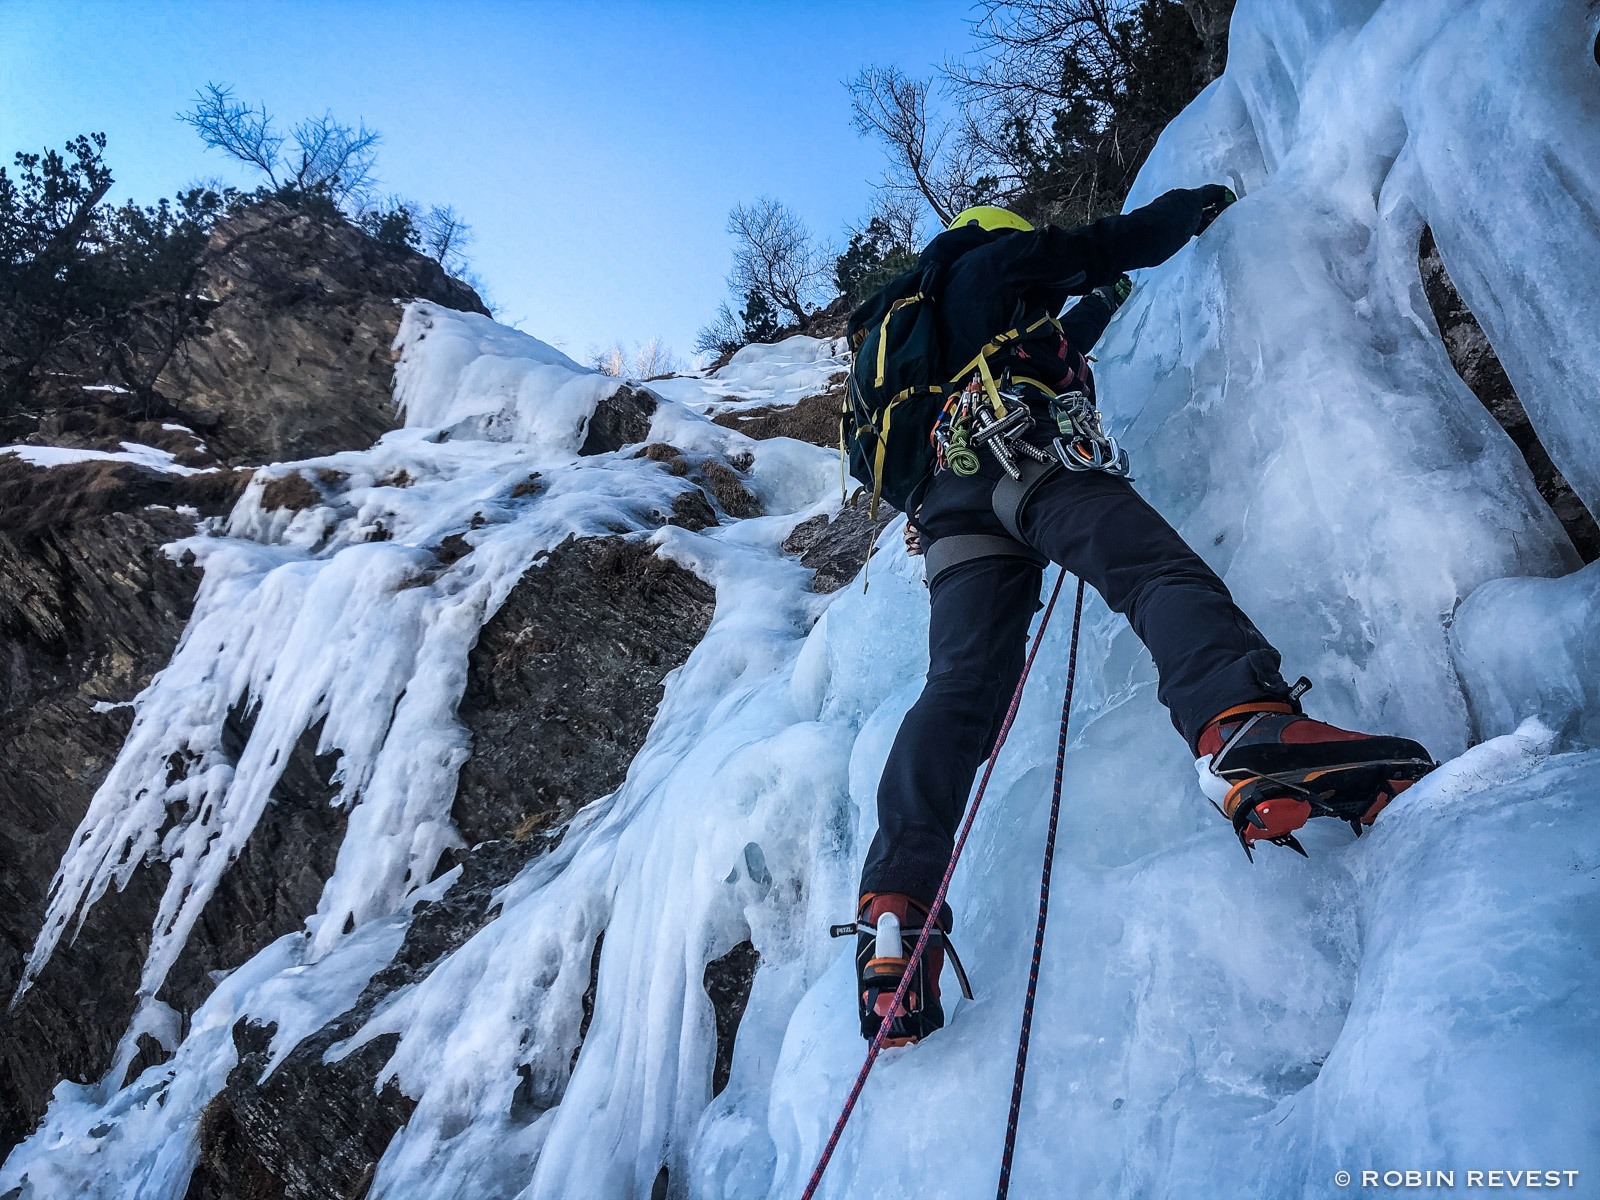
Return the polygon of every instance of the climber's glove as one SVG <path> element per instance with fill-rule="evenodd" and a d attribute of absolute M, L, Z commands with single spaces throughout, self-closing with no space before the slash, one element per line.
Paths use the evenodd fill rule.
<path fill-rule="evenodd" d="M 1101 298 L 1106 304 L 1112 313 L 1116 312 L 1131 293 L 1133 282 L 1127 274 L 1123 272 L 1113 283 L 1107 284 L 1095 289 L 1093 294 Z"/>
<path fill-rule="evenodd" d="M 1226 207 L 1236 203 L 1237 197 L 1232 190 L 1222 185 L 1210 184 L 1194 190 L 1203 205 L 1196 235 L 1203 233 Z"/>

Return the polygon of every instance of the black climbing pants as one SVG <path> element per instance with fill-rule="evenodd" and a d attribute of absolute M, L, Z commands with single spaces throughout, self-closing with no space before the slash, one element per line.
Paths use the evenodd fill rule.
<path fill-rule="evenodd" d="M 930 904 L 943 874 L 977 769 L 992 750 L 1024 662 L 1028 628 L 1039 603 L 1043 570 L 1020 558 L 992 557 L 952 566 L 930 583 L 929 669 L 923 691 L 902 722 L 879 782 L 879 828 L 862 871 L 861 892 L 898 892 Z M 1059 470 L 1040 484 L 1021 515 L 1021 531 L 1031 545 L 1097 590 L 1110 608 L 1126 617 L 1155 660 L 1159 676 L 1158 696 L 1192 749 L 1205 723 L 1228 707 L 1260 699 L 1287 699 L 1278 653 L 1234 603 L 1225 585 L 1127 480 L 1100 473 Z M 990 481 L 939 473 L 924 502 L 919 523 L 925 541 L 957 533 L 1001 531 L 989 507 Z"/>

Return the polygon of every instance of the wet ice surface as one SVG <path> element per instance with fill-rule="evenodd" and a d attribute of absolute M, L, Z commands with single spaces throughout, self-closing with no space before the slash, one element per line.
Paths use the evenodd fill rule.
<path fill-rule="evenodd" d="M 1325 821 L 1305 831 L 1310 860 L 1263 851 L 1252 868 L 1196 788 L 1189 757 L 1155 699 L 1152 666 L 1121 620 L 1089 604 L 1054 895 L 1013 1194 L 1337 1196 L 1337 1169 L 1600 1169 L 1592 1121 L 1600 824 L 1594 590 L 1510 443 L 1451 371 L 1420 289 L 1414 250 L 1426 220 L 1567 477 L 1595 504 L 1573 462 L 1594 452 L 1595 165 L 1600 159 L 1591 29 L 1575 5 L 1498 0 L 1466 5 L 1244 2 L 1234 17 L 1230 69 L 1168 131 L 1133 197 L 1228 178 L 1245 197 L 1198 242 L 1142 278 L 1097 353 L 1108 425 L 1132 451 L 1138 486 L 1214 564 L 1296 673 L 1315 679 L 1309 710 L 1335 723 L 1420 737 L 1446 765 L 1391 805 L 1367 838 Z M 838 368 L 826 343 L 760 348 L 717 379 L 663 380 L 651 435 L 700 454 L 754 453 L 749 479 L 770 514 L 695 534 L 658 525 L 681 481 L 628 453 L 576 459 L 586 413 L 612 383 L 485 319 L 412 306 L 397 387 L 408 425 L 370 450 L 307 463 L 345 474 L 323 506 L 266 514 L 253 484 L 220 537 L 191 539 L 207 577 L 192 626 L 172 665 L 140 700 L 139 722 L 66 863 L 54 923 L 149 847 L 201 889 L 259 812 L 275 752 L 325 712 L 324 746 L 341 748 L 350 831 L 308 937 L 281 940 L 227 980 L 173 1060 L 120 1091 L 62 1085 L 45 1126 L 0 1169 L 0 1192 L 29 1179 L 24 1195 L 181 1196 L 199 1112 L 232 1065 L 231 1020 L 296 1010 L 299 1031 L 334 1016 L 380 963 L 443 846 L 463 735 L 452 714 L 472 636 L 528 563 L 569 533 L 631 528 L 718 587 L 708 635 L 674 676 L 629 778 L 501 893 L 498 919 L 375 1015 L 354 1041 L 400 1033 L 390 1071 L 419 1105 L 378 1166 L 373 1197 L 643 1197 L 666 1163 L 674 1196 L 798 1196 L 860 1062 L 847 950 L 826 929 L 849 915 L 882 759 L 927 664 L 921 571 L 886 530 L 870 587 L 818 597 L 778 546 L 791 525 L 835 502 L 836 464 L 814 446 L 747 440 L 703 420 L 708 407 L 816 392 Z M 1052 627 L 952 892 L 958 942 L 978 992 L 933 1040 L 883 1056 L 828 1174 L 824 1196 L 972 1196 L 994 1187 L 1030 940 L 1069 622 Z M 748 936 L 762 955 L 726 1091 L 709 1098 L 714 1035 L 703 966 Z M 263 708 L 243 760 L 207 768 L 226 703 L 247 689 Z M 180 786 L 191 823 L 162 829 L 158 765 L 181 744 L 199 760 Z M 594 939 L 606 931 L 593 1020 L 569 1079 Z M 462 530 L 475 551 L 442 571 L 429 546 Z M 178 932 L 152 945 L 149 991 L 183 939 Z M 546 490 L 514 501 L 511 488 L 536 470 Z M 510 1103 L 526 1064 L 537 1103 Z"/>

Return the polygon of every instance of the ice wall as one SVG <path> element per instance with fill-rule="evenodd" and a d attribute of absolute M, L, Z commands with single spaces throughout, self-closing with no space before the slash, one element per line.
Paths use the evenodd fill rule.
<path fill-rule="evenodd" d="M 1014 1195 L 1339 1196 L 1338 1169 L 1600 1169 L 1593 1105 L 1600 754 L 1594 748 L 1593 591 L 1515 451 L 1451 370 L 1420 289 L 1415 246 L 1425 220 L 1567 477 L 1595 504 L 1594 311 L 1597 15 L 1574 0 L 1241 0 L 1228 70 L 1164 135 L 1130 204 L 1170 187 L 1230 180 L 1244 199 L 1171 263 L 1146 272 L 1098 351 L 1107 422 L 1132 450 L 1138 485 L 1210 560 L 1313 691 L 1316 716 L 1419 737 L 1449 763 L 1390 807 L 1368 838 L 1320 821 L 1305 836 L 1312 859 L 1264 852 L 1252 868 L 1195 787 L 1188 757 L 1155 699 L 1151 663 L 1121 622 L 1091 602 Z M 697 411 L 802 392 L 838 368 L 831 345 L 746 352 L 720 381 L 677 382 L 651 434 L 710 455 L 745 448 L 769 514 L 698 535 L 662 529 L 647 536 L 718 586 L 708 636 L 674 678 L 629 779 L 501 894 L 498 919 L 376 1015 L 355 1041 L 398 1032 L 390 1073 L 419 1105 L 378 1166 L 373 1197 L 645 1197 L 666 1165 L 672 1197 L 797 1197 L 860 1061 L 847 949 L 825 933 L 850 912 L 879 769 L 925 667 L 922 569 L 885 536 L 871 587 L 818 598 L 778 545 L 793 523 L 828 506 L 835 466 L 815 447 L 743 441 Z M 408 314 L 399 391 L 409 426 L 368 451 L 322 461 L 350 479 L 328 503 L 296 515 L 262 513 L 254 491 L 206 545 L 207 585 L 179 656 L 139 702 L 141 722 L 160 712 L 203 756 L 225 696 L 260 696 L 260 760 L 323 712 L 345 757 L 352 830 L 310 933 L 267 949 L 214 996 L 175 1058 L 123 1090 L 62 1087 L 44 1128 L 0 1170 L 0 1194 L 181 1197 L 199 1111 L 231 1065 L 231 1021 L 299 1014 L 280 1041 L 333 1015 L 378 964 L 442 844 L 460 736 L 448 713 L 472 635 L 527 563 L 568 532 L 648 528 L 676 482 L 623 456 L 574 459 L 580 423 L 606 383 L 490 322 L 418 306 Z M 826 1196 L 983 1196 L 994 1184 L 1024 982 L 1066 645 L 1065 621 L 1051 631 L 952 893 L 959 944 L 978 991 L 936 1038 L 881 1059 L 823 1187 Z M 114 848 L 155 828 L 139 794 L 168 743 L 141 724 L 63 870 L 62 913 L 127 867 Z M 714 1038 L 703 966 L 746 936 L 762 954 L 726 1091 L 709 1097 Z M 230 838 L 246 828 L 267 768 L 190 776 Z M 434 577 L 424 547 L 481 513 L 472 555 Z M 605 930 L 593 1019 L 569 1078 L 592 945 Z M 342 647 L 339 667 L 297 656 L 299 622 Z M 534 505 L 512 505 L 510 487 L 535 465 L 550 485 Z M 207 857 L 178 838 L 167 848 L 203 884 Z M 381 481 L 399 465 L 423 480 L 402 497 Z M 409 710 L 371 721 L 404 682 Z M 510 1103 L 525 1074 L 538 1104 Z"/>

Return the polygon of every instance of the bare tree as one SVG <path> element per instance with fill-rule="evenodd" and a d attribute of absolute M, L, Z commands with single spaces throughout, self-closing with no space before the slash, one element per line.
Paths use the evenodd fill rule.
<path fill-rule="evenodd" d="M 711 322 L 697 332 L 693 345 L 696 352 L 722 354 L 736 350 L 746 344 L 743 321 L 727 301 L 723 301 L 720 305 Z"/>
<path fill-rule="evenodd" d="M 598 372 L 610 376 L 646 380 L 676 372 L 681 366 L 662 337 L 656 336 L 641 344 L 636 344 L 631 354 L 619 340 L 604 348 L 591 348 L 588 354 L 589 365 Z"/>
<path fill-rule="evenodd" d="M 832 263 L 827 248 L 818 244 L 799 217 L 779 200 L 763 197 L 749 205 L 737 204 L 729 214 L 728 232 L 735 237 L 735 263 L 728 282 L 736 295 L 760 294 L 799 324 L 805 321 L 825 289 Z"/>
<path fill-rule="evenodd" d="M 679 364 L 671 349 L 660 336 L 654 336 L 637 348 L 634 357 L 634 379 L 647 380 L 660 376 L 675 373 L 679 368 Z"/>
<path fill-rule="evenodd" d="M 588 356 L 589 365 L 595 370 L 602 374 L 614 377 L 622 377 L 627 366 L 626 351 L 619 341 L 607 347 L 590 350 Z"/>
<path fill-rule="evenodd" d="M 928 95 L 932 81 L 908 77 L 896 67 L 868 66 L 847 87 L 851 97 L 852 123 L 859 134 L 876 138 L 884 145 L 891 163 L 883 184 L 887 191 L 922 196 L 943 225 L 958 212 L 975 201 L 983 163 L 979 145 L 955 135 L 953 123 L 928 116 Z"/>
<path fill-rule="evenodd" d="M 472 230 L 451 205 L 431 207 L 417 224 L 422 245 L 426 252 L 451 274 L 455 275 L 467 265 L 466 248 L 473 240 Z"/>
<path fill-rule="evenodd" d="M 971 56 L 976 65 L 948 61 L 943 71 L 963 100 L 999 105 L 1007 116 L 1020 116 L 1032 121 L 1061 101 L 1063 67 L 1069 59 L 1082 63 L 1096 78 L 1121 82 L 1130 66 L 1127 41 L 1118 28 L 1136 15 L 1139 0 L 980 0 L 981 15 L 972 22 L 977 45 Z"/>
<path fill-rule="evenodd" d="M 178 114 L 178 119 L 194 128 L 208 148 L 218 149 L 262 172 L 273 189 L 291 187 L 303 191 L 325 191 L 337 202 L 361 203 L 375 184 L 376 147 L 382 138 L 361 124 L 353 128 L 338 121 L 329 113 L 297 122 L 287 136 L 278 133 L 265 107 L 256 108 L 236 98 L 231 86 L 207 83 L 188 112 Z"/>
<path fill-rule="evenodd" d="M 258 111 L 248 104 L 236 100 L 231 86 L 209 83 L 197 95 L 191 111 L 178 114 L 178 119 L 194 128 L 208 148 L 219 149 L 239 160 L 258 168 L 275 187 L 278 183 L 279 154 L 285 138 L 273 131 L 271 119 L 264 106 Z"/>
<path fill-rule="evenodd" d="M 881 190 L 876 195 L 865 219 L 849 227 L 853 235 L 868 231 L 874 221 L 880 222 L 895 245 L 914 251 L 922 247 L 924 239 L 924 208 L 914 196 L 904 192 Z"/>

